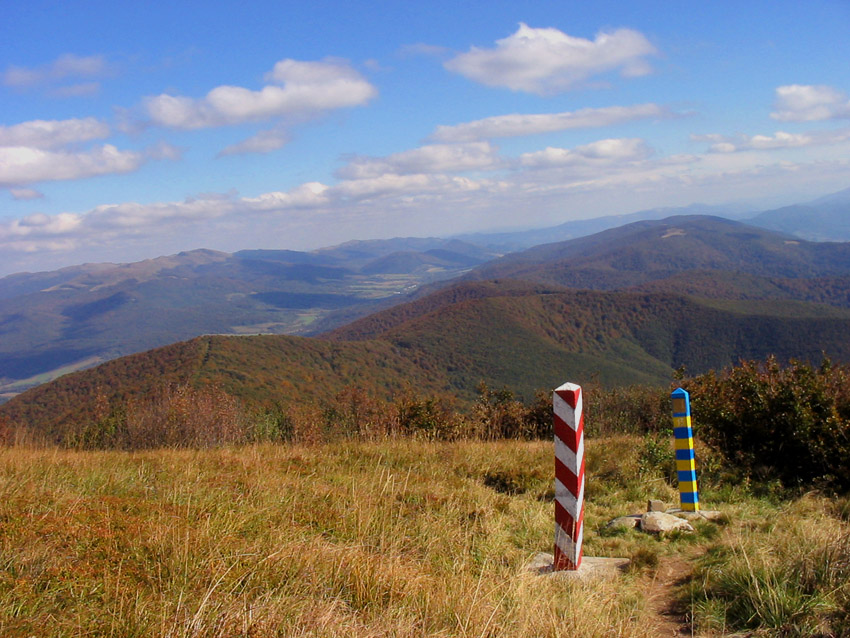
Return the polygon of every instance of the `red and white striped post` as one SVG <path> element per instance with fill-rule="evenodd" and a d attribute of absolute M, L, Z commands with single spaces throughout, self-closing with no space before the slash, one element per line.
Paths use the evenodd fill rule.
<path fill-rule="evenodd" d="M 554 570 L 577 570 L 581 564 L 583 532 L 585 467 L 584 452 L 584 424 L 581 387 L 571 383 L 566 383 L 553 391 L 555 462 L 555 529 Z"/>

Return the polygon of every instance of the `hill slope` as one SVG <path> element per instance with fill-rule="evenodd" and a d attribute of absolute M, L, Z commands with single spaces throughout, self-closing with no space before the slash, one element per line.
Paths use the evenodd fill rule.
<path fill-rule="evenodd" d="M 796 278 L 850 276 L 850 244 L 827 244 L 802 241 L 770 231 L 715 217 L 694 216 L 669 218 L 664 220 L 639 222 L 579 239 L 539 246 L 503 257 L 477 268 L 465 277 L 478 279 L 511 278 L 580 288 L 613 289 L 631 287 L 693 270 L 740 272 L 758 276 Z"/>
<path fill-rule="evenodd" d="M 325 319 L 323 325 L 338 325 L 350 315 L 335 321 L 333 315 L 357 308 L 360 316 L 382 301 L 394 304 L 404 293 L 425 283 L 459 275 L 490 257 L 485 250 L 454 240 L 428 239 L 401 239 L 378 242 L 357 242 L 310 253 L 291 251 L 255 250 L 232 254 L 201 250 L 136 263 L 85 265 L 48 273 L 20 274 L 0 279 L 0 394 L 19 391 L 62 373 L 122 355 L 145 350 L 202 334 L 305 333 L 317 319 Z M 393 254 L 405 254 L 406 259 L 393 259 Z"/>
<path fill-rule="evenodd" d="M 537 388 L 552 388 L 567 380 L 598 380 L 606 386 L 667 382 L 673 369 L 685 365 L 692 374 L 732 364 L 740 358 L 760 358 L 773 353 L 781 360 L 791 357 L 818 360 L 824 351 L 839 361 L 850 361 L 850 311 L 832 307 L 825 315 L 821 308 L 799 303 L 791 313 L 785 304 L 709 302 L 667 294 L 579 291 L 510 282 L 471 282 L 454 287 L 408 305 L 396 307 L 338 330 L 322 339 L 276 335 L 245 337 L 208 336 L 107 362 L 96 368 L 68 375 L 22 394 L 0 407 L 0 414 L 53 436 L 94 418 L 100 405 L 153 395 L 158 387 L 171 384 L 213 385 L 251 404 L 319 404 L 330 400 L 346 387 L 357 386 L 387 399 L 409 387 L 419 394 L 449 393 L 463 401 L 471 401 L 481 380 L 493 387 L 508 387 L 529 399 Z"/>

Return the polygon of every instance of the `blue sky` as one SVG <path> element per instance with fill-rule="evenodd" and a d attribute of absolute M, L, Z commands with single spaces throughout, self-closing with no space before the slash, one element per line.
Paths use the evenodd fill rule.
<path fill-rule="evenodd" d="M 248 248 L 310 249 L 351 239 L 440 235 L 481 230 L 534 227 L 661 206 L 744 203 L 763 208 L 810 199 L 850 186 L 850 4 L 847 0 L 714 2 L 264 2 L 230 2 L 123 3 L 92 1 L 5 3 L 0 37 L 0 275 L 96 261 L 133 261 L 200 247 L 231 251 Z"/>

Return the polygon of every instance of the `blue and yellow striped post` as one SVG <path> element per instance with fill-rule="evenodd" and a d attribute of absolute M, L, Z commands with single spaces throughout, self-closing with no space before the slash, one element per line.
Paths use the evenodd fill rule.
<path fill-rule="evenodd" d="M 699 503 L 692 427 L 691 422 L 689 395 L 685 390 L 679 388 L 672 392 L 672 406 L 675 442 L 675 453 L 676 465 L 682 510 L 689 511 L 700 511 Z"/>

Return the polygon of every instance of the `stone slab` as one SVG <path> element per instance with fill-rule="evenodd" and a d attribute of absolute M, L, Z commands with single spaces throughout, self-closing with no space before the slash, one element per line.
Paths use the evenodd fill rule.
<path fill-rule="evenodd" d="M 641 523 L 641 527 L 642 531 L 653 533 L 659 533 L 677 531 L 692 533 L 696 530 L 685 520 L 675 515 L 662 512 L 647 512 L 642 516 Z"/>
<path fill-rule="evenodd" d="M 654 499 L 650 499 L 647 504 L 647 512 L 664 512 L 666 508 L 666 505 L 663 501 Z"/>
<path fill-rule="evenodd" d="M 583 557 L 580 567 L 576 570 L 569 570 L 553 571 L 554 559 L 553 553 L 539 553 L 526 565 L 526 570 L 529 572 L 556 578 L 587 580 L 592 579 L 613 578 L 624 572 L 630 562 L 627 558 L 592 557 Z"/>

